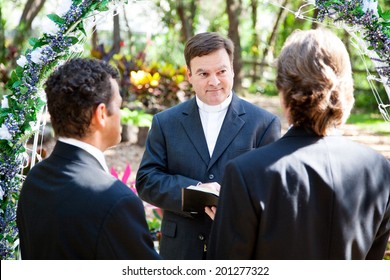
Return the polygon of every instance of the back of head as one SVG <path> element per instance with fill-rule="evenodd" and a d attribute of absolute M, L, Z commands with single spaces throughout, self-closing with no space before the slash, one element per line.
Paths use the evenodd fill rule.
<path fill-rule="evenodd" d="M 325 29 L 315 29 L 317 30 L 297 31 L 293 32 L 287 39 L 278 59 L 276 85 L 282 97 L 284 104 L 288 111 L 289 115 L 289 121 L 295 126 L 299 126 L 313 131 L 318 135 L 322 136 L 326 135 L 328 130 L 345 122 L 349 115 L 354 102 L 353 91 L 353 83 L 350 59 L 344 44 L 337 36 L 330 31 Z"/>
<path fill-rule="evenodd" d="M 56 70 L 47 80 L 45 86 L 45 90 L 47 97 L 47 102 L 53 128 L 57 136 L 78 138 L 79 139 L 84 137 L 88 131 L 93 112 L 99 104 L 104 103 L 109 108 L 110 102 L 112 98 L 111 78 L 115 79 L 118 78 L 118 71 L 106 63 L 100 60 L 76 58 L 67 62 Z"/>
<path fill-rule="evenodd" d="M 233 42 L 229 39 L 223 37 L 217 33 L 213 32 L 206 32 L 204 33 L 200 33 L 194 36 L 188 40 L 185 46 L 184 54 L 187 66 L 190 70 L 190 64 L 191 60 L 195 57 L 200 57 L 211 53 L 220 49 L 225 49 L 229 57 L 231 63 L 233 63 L 234 51 L 234 46 Z"/>

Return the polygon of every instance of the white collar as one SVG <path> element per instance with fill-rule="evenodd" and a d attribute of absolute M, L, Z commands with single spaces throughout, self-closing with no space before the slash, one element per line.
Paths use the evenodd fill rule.
<path fill-rule="evenodd" d="M 65 143 L 78 147 L 84 150 L 89 153 L 97 159 L 100 164 L 108 174 L 109 172 L 105 159 L 103 152 L 96 147 L 85 142 L 72 138 L 59 137 L 58 140 Z"/>
<path fill-rule="evenodd" d="M 232 100 L 233 93 L 231 92 L 229 96 L 221 103 L 217 105 L 209 105 L 203 102 L 196 96 L 196 101 L 199 108 L 200 109 L 208 113 L 217 112 L 219 112 L 227 109 L 230 104 Z"/>

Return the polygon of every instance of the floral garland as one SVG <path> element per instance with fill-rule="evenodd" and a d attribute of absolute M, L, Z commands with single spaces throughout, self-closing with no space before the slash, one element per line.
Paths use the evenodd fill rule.
<path fill-rule="evenodd" d="M 32 47 L 25 52 L 17 61 L 18 66 L 12 73 L 7 86 L 11 93 L 2 97 L 0 112 L 0 177 L 0 259 L 13 259 L 17 257 L 15 253 L 18 242 L 18 231 L 16 225 L 16 208 L 22 179 L 21 170 L 25 151 L 25 141 L 38 130 L 37 119 L 45 104 L 45 99 L 42 88 L 46 79 L 57 65 L 61 64 L 72 56 L 77 55 L 77 47 L 84 43 L 86 36 L 84 21 L 100 12 L 109 11 L 108 5 L 120 1 L 108 0 L 61 0 L 62 9 L 58 13 L 48 15 L 50 21 L 42 37 L 38 39 L 34 38 L 30 39 L 29 43 Z"/>
<path fill-rule="evenodd" d="M 384 84 L 390 98 L 390 92 L 387 90 L 390 85 L 390 11 L 382 11 L 381 7 L 378 4 L 378 0 L 352 0 L 348 1 L 330 0 L 316 0 L 316 6 L 319 11 L 318 18 L 322 22 L 326 16 L 336 22 L 340 22 L 341 21 L 351 26 L 358 27 L 366 43 L 368 43 L 368 51 L 374 51 L 377 57 L 369 57 L 376 65 L 376 69 Z"/>

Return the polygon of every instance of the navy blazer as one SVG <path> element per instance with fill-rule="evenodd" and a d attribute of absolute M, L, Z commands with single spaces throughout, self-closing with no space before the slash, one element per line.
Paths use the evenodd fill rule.
<path fill-rule="evenodd" d="M 17 213 L 17 224 L 19 233 L 22 259 L 88 259 L 159 259 L 160 257 L 156 252 L 146 223 L 143 205 L 140 199 L 124 184 L 111 175 L 106 173 L 98 161 L 89 153 L 75 146 L 58 141 L 53 151 L 49 157 L 36 165 L 30 170 L 21 190 Z"/>
<path fill-rule="evenodd" d="M 154 116 L 151 129 L 146 142 L 146 148 L 137 174 L 136 185 L 139 194 L 142 199 L 164 210 L 160 251 L 161 256 L 166 259 L 200 259 L 205 258 L 209 233 L 211 228 L 211 219 L 203 213 L 193 215 L 181 211 L 181 189 L 199 183 L 216 182 L 221 183 L 224 168 L 228 161 L 244 153 L 273 142 L 280 137 L 280 119 L 274 115 L 233 95 L 232 101 L 229 107 L 220 131 L 212 157 L 210 157 L 195 98 L 159 113 Z"/>
<path fill-rule="evenodd" d="M 213 259 L 382 259 L 390 233 L 390 162 L 383 156 L 367 147 L 349 140 L 342 136 L 334 136 L 320 137 L 303 129 L 293 127 L 278 141 L 265 147 L 239 157 L 229 163 L 225 172 L 219 204 L 210 239 L 210 248 L 208 257 Z"/>

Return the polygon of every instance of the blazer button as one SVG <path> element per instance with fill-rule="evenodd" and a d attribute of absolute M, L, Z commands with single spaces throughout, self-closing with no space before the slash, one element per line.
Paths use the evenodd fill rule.
<path fill-rule="evenodd" d="M 199 240 L 203 241 L 205 238 L 203 234 L 199 234 L 198 237 Z"/>
<path fill-rule="evenodd" d="M 211 180 L 214 179 L 214 175 L 213 174 L 209 174 L 208 178 Z"/>

